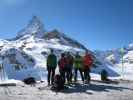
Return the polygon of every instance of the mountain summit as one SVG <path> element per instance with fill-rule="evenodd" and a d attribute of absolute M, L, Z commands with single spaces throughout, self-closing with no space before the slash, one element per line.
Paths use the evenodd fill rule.
<path fill-rule="evenodd" d="M 27 34 L 31 34 L 34 35 L 39 38 L 42 38 L 45 32 L 43 23 L 42 22 L 39 17 L 35 16 L 32 16 L 34 17 L 30 20 L 28 24 L 25 28 L 18 32 L 17 36 L 18 38 L 23 36 Z"/>
<path fill-rule="evenodd" d="M 75 48 L 84 49 L 82 50 L 87 50 L 87 48 L 83 45 L 77 41 L 73 39 L 70 37 L 69 37 L 65 34 L 61 32 L 56 29 L 55 29 L 51 31 L 46 32 L 44 28 L 44 24 L 43 23 L 40 19 L 39 17 L 35 16 L 33 16 L 33 17 L 29 22 L 27 26 L 20 31 L 18 33 L 16 38 L 12 39 L 13 40 L 24 39 L 28 38 L 27 39 L 32 36 L 36 38 L 39 38 L 50 42 L 55 44 L 56 43 L 61 45 L 70 46 Z"/>

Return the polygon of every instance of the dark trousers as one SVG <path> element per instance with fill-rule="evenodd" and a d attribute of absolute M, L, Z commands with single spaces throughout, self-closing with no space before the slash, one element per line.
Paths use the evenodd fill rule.
<path fill-rule="evenodd" d="M 67 82 L 70 82 L 71 80 L 72 75 L 71 77 L 72 72 L 70 68 L 63 68 L 65 69 L 61 69 L 59 70 L 65 84 L 67 78 Z"/>
<path fill-rule="evenodd" d="M 54 81 L 55 71 L 55 67 L 49 67 L 47 68 L 48 72 L 48 77 L 47 75 L 48 82 L 50 85 L 50 80 L 52 85 Z"/>
<path fill-rule="evenodd" d="M 83 72 L 82 74 L 82 69 L 80 68 L 75 68 L 74 71 L 75 69 L 75 73 L 74 80 L 77 81 L 77 73 L 79 70 L 80 74 L 80 75 L 82 79 L 82 81 L 84 81 Z"/>
<path fill-rule="evenodd" d="M 66 72 L 65 69 L 59 69 L 60 74 L 63 80 L 63 83 L 65 83 L 66 77 L 65 76 Z"/>
<path fill-rule="evenodd" d="M 72 82 L 72 78 L 73 74 L 72 75 L 73 66 L 71 65 L 66 69 L 67 73 L 67 80 L 68 82 Z"/>
<path fill-rule="evenodd" d="M 89 69 L 84 69 L 84 77 L 87 82 L 90 82 L 91 77 L 90 76 L 90 69 L 88 68 Z M 85 66 L 85 68 L 86 68 L 86 67 Z"/>

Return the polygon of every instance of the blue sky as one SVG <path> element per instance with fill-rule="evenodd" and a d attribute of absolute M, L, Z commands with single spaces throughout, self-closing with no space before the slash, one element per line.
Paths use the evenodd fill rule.
<path fill-rule="evenodd" d="M 82 43 L 92 50 L 96 49 L 103 50 L 121 47 L 130 43 L 133 42 L 133 0 L 0 0 L 0 38 L 6 39 L 7 38 L 11 38 L 15 36 L 17 32 L 27 25 L 28 21 L 32 18 L 33 15 L 36 15 L 40 17 L 44 24 L 47 31 L 49 31 L 56 28 L 57 29 L 63 32 Z"/>

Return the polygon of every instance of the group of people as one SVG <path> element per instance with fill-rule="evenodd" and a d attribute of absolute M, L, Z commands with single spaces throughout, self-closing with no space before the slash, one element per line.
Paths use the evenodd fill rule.
<path fill-rule="evenodd" d="M 73 76 L 74 78 L 74 82 L 77 82 L 77 73 L 79 70 L 81 78 L 84 84 L 85 83 L 89 83 L 90 81 L 90 69 L 93 63 L 93 59 L 91 54 L 87 51 L 86 52 L 84 56 L 81 56 L 78 51 L 75 55 L 72 55 L 70 52 L 62 53 L 60 58 L 61 59 L 57 60 L 57 56 L 55 55 L 53 50 L 50 51 L 52 52 L 48 55 L 47 60 L 47 67 L 48 75 L 47 80 L 48 78 L 48 85 L 52 85 L 54 84 L 55 70 L 57 67 L 57 66 L 59 67 L 59 71 L 60 75 L 63 80 L 63 83 L 67 83 L 65 82 L 69 83 L 67 84 L 72 83 Z"/>

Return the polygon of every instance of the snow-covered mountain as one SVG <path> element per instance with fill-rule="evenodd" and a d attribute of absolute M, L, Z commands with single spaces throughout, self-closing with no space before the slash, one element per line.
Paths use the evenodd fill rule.
<path fill-rule="evenodd" d="M 130 45 L 123 47 L 125 48 L 120 48 L 112 50 L 102 51 L 96 51 L 95 53 L 103 58 L 108 60 L 109 61 L 113 64 L 120 64 L 122 59 L 123 56 L 123 58 L 124 64 L 129 63 L 127 64 L 132 65 L 133 63 L 133 42 L 132 44 L 128 44 Z"/>
<path fill-rule="evenodd" d="M 85 50 L 87 50 L 87 48 L 83 45 L 77 41 L 73 39 L 62 33 L 55 29 L 56 30 L 54 30 L 50 32 L 45 33 L 44 37 L 46 41 L 47 40 L 49 41 L 53 42 L 51 41 L 59 43 L 63 45 L 66 45 L 71 46 L 77 48 L 81 48 Z"/>
<path fill-rule="evenodd" d="M 33 17 L 25 28 L 18 32 L 17 37 L 20 38 L 25 35 L 30 34 L 32 34 L 36 36 L 34 37 L 42 38 L 45 32 L 43 23 L 42 23 L 38 17 L 37 16 L 33 16 Z"/>
<path fill-rule="evenodd" d="M 127 46 L 125 46 L 121 51 L 121 48 L 116 49 L 112 50 L 102 51 L 95 51 L 96 55 L 100 56 L 101 58 L 106 60 L 112 64 L 118 69 L 121 74 L 124 74 L 125 78 L 128 79 L 133 79 L 133 43 L 132 43 Z"/>
<path fill-rule="evenodd" d="M 82 54 L 88 49 L 83 45 L 77 41 L 69 37 L 65 34 L 55 29 L 55 30 L 49 32 L 45 31 L 44 26 L 40 19 L 38 17 L 34 16 L 27 26 L 25 28 L 18 32 L 16 37 L 12 39 L 8 40 L 5 40 L 1 39 L 0 42 L 0 57 L 2 65 L 5 69 L 7 71 L 6 73 L 8 77 L 8 78 L 23 79 L 26 77 L 33 76 L 39 79 L 43 76 L 45 75 L 46 77 L 46 58 L 50 51 L 50 49 L 54 49 L 55 54 L 59 57 L 62 52 L 70 51 L 73 54 L 78 51 L 79 52 Z M 118 74 L 112 66 L 107 60 L 101 60 L 101 56 L 99 56 L 89 50 L 93 55 L 95 60 L 94 66 L 95 66 L 92 71 L 92 72 L 97 73 L 101 72 L 102 69 L 106 69 L 108 72 L 110 76 L 117 76 Z"/>

